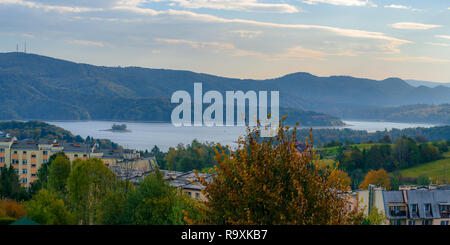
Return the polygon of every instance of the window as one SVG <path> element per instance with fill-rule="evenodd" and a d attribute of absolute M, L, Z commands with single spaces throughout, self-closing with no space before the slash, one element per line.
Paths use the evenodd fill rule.
<path fill-rule="evenodd" d="M 5 162 L 5 158 L 4 157 L 0 157 L 0 162 L 3 163 Z"/>
<path fill-rule="evenodd" d="M 47 163 L 48 161 L 49 160 L 45 159 L 44 158 L 43 163 Z"/>
<path fill-rule="evenodd" d="M 83 157 L 87 157 L 87 154 L 84 154 Z"/>
<path fill-rule="evenodd" d="M 23 174 L 27 174 L 27 169 L 23 169 L 22 172 Z"/>
<path fill-rule="evenodd" d="M 427 215 L 432 215 L 431 208 L 431 204 L 427 203 L 425 204 L 424 205 L 425 214 Z"/>
<path fill-rule="evenodd" d="M 417 204 L 412 204 L 411 207 L 411 212 L 415 214 L 417 214 Z"/>
<path fill-rule="evenodd" d="M 43 155 L 48 155 L 48 151 L 43 151 Z"/>
<path fill-rule="evenodd" d="M 5 148 L 0 148 L 0 152 L 5 152 Z"/>
<path fill-rule="evenodd" d="M 20 170 L 16 169 L 14 170 L 17 175 L 19 172 L 19 171 Z"/>
<path fill-rule="evenodd" d="M 31 157 L 32 158 L 36 158 L 36 154 L 32 154 Z"/>
<path fill-rule="evenodd" d="M 22 164 L 26 165 L 27 164 L 27 160 L 25 159 L 26 160 L 22 160 Z"/>
<path fill-rule="evenodd" d="M 186 191 L 187 195 L 191 196 L 191 192 L 187 192 Z"/>
<path fill-rule="evenodd" d="M 36 164 L 32 164 L 31 167 L 31 168 L 35 168 L 36 166 Z"/>
<path fill-rule="evenodd" d="M 78 154 L 76 154 L 75 153 L 74 158 L 77 158 L 78 156 Z"/>
<path fill-rule="evenodd" d="M 36 174 L 31 174 L 32 177 L 36 177 Z"/>
<path fill-rule="evenodd" d="M 408 225 L 415 225 L 415 221 L 411 220 L 409 222 L 408 220 Z"/>
<path fill-rule="evenodd" d="M 19 164 L 19 160 L 14 160 L 13 158 L 12 163 L 13 164 Z"/>
<path fill-rule="evenodd" d="M 195 198 L 197 199 L 201 198 L 200 197 L 199 193 L 195 193 Z"/>
<path fill-rule="evenodd" d="M 14 151 L 13 154 L 18 154 L 18 152 L 16 151 Z"/>
<path fill-rule="evenodd" d="M 23 154 L 27 154 L 27 152 L 25 151 L 23 151 Z"/>
<path fill-rule="evenodd" d="M 441 221 L 441 225 L 449 226 L 447 225 L 449 225 L 449 221 Z"/>
<path fill-rule="evenodd" d="M 429 220 L 422 220 L 422 225 L 431 225 L 431 221 Z"/>
<path fill-rule="evenodd" d="M 27 178 L 23 178 L 22 181 L 23 184 L 26 184 L 27 182 Z"/>

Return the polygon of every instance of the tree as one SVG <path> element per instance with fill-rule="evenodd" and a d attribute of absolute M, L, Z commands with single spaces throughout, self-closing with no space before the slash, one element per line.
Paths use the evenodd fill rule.
<path fill-rule="evenodd" d="M 26 188 L 23 188 L 19 179 L 19 177 L 16 173 L 15 170 L 11 164 L 9 168 L 5 167 L 0 168 L 0 197 L 3 197 L 19 201 L 20 200 L 24 200 L 29 198 L 29 196 L 25 189 Z"/>
<path fill-rule="evenodd" d="M 52 162 L 50 167 L 49 170 L 48 185 L 49 189 L 58 193 L 65 193 L 66 189 L 66 183 L 70 173 L 70 162 L 68 158 L 64 155 L 60 155 L 56 156 Z"/>
<path fill-rule="evenodd" d="M 106 196 L 107 192 L 113 188 L 116 183 L 116 176 L 99 158 L 93 158 L 85 161 L 79 160 L 75 160 L 73 163 L 73 167 L 67 180 L 68 196 L 75 213 L 76 218 L 79 224 L 96 224 L 101 214 L 101 203 Z"/>
<path fill-rule="evenodd" d="M 206 186 L 204 193 L 206 198 L 204 211 L 207 224 L 262 225 L 289 224 L 348 224 L 353 222 L 353 217 L 345 208 L 346 200 L 342 194 L 347 190 L 335 188 L 328 180 L 330 169 L 318 169 L 313 162 L 317 159 L 312 146 L 312 141 L 306 142 L 306 151 L 300 154 L 295 148 L 296 136 L 296 128 L 290 131 L 289 127 L 282 126 L 278 129 L 276 137 L 262 138 L 258 129 L 248 130 L 247 135 L 238 140 L 239 146 L 231 156 L 225 153 L 224 149 L 218 150 L 215 158 L 218 163 L 214 168 L 211 181 L 206 181 L 204 177 L 198 177 L 202 184 Z"/>
<path fill-rule="evenodd" d="M 68 158 L 67 157 L 64 152 L 58 152 L 58 153 L 51 155 L 47 163 L 43 163 L 37 172 L 37 179 L 31 186 L 31 194 L 33 194 L 37 193 L 40 189 L 44 188 L 48 188 L 48 184 L 50 172 L 50 167 L 55 159 L 60 156 L 66 158 Z"/>
<path fill-rule="evenodd" d="M 26 215 L 26 211 L 24 207 L 19 203 L 15 201 L 11 200 L 5 200 L 7 199 L 1 200 L 0 198 L 0 218 L 8 218 L 6 217 L 17 219 L 15 220 L 22 218 Z"/>
<path fill-rule="evenodd" d="M 181 225 L 186 224 L 185 217 L 185 213 L 189 213 L 189 217 L 198 217 L 199 211 L 194 208 L 194 201 L 177 189 L 167 184 L 164 180 L 161 172 L 157 170 L 156 172 L 151 174 L 144 179 L 134 191 L 129 192 L 126 202 L 126 224 L 145 225 Z"/>
<path fill-rule="evenodd" d="M 67 208 L 63 200 L 58 198 L 56 194 L 48 191 L 45 189 L 43 189 L 33 196 L 32 200 L 28 201 L 25 205 L 27 212 L 27 217 L 43 225 L 67 225 L 74 224 L 74 217 L 71 212 Z"/>
<path fill-rule="evenodd" d="M 374 184 L 372 185 L 380 186 L 388 190 L 392 189 L 391 188 L 390 183 L 390 179 L 387 173 L 384 169 L 379 169 L 381 170 L 373 170 L 369 171 L 365 177 L 363 182 L 360 186 L 361 189 L 368 189 L 369 184 Z"/>
<path fill-rule="evenodd" d="M 430 184 L 430 178 L 427 176 L 423 174 L 421 175 L 419 175 L 417 181 L 417 183 L 418 185 L 427 186 Z"/>
<path fill-rule="evenodd" d="M 329 176 L 328 180 L 332 186 L 346 187 L 350 187 L 351 183 L 351 180 L 347 173 L 343 171 L 338 169 L 334 169 Z"/>
<path fill-rule="evenodd" d="M 372 209 L 367 217 L 364 217 L 363 224 L 366 225 L 383 225 L 387 219 L 385 215 L 381 210 L 379 211 L 376 207 L 372 207 Z"/>

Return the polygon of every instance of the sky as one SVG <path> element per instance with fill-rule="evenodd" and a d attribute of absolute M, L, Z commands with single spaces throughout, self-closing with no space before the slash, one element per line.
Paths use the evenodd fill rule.
<path fill-rule="evenodd" d="M 0 0 L 0 52 L 16 51 L 16 44 L 23 51 L 26 42 L 28 52 L 89 64 L 111 66 L 138 66 L 152 68 L 179 69 L 230 77 L 263 79 L 276 77 L 295 72 L 308 72 L 318 76 L 347 75 L 381 80 L 390 77 L 442 82 L 450 82 L 450 0 L 223 0 L 4 0 Z"/>

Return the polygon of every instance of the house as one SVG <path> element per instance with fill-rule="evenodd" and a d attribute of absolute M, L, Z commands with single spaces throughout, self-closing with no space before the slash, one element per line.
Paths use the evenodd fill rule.
<path fill-rule="evenodd" d="M 398 225 L 449 225 L 450 221 L 450 190 L 442 189 L 431 189 L 427 188 L 409 189 L 405 188 L 398 191 L 388 191 L 370 186 L 368 190 L 358 191 L 358 197 L 362 208 L 365 208 L 364 212 L 366 216 L 375 206 L 380 211 L 385 212 L 386 219 L 385 224 Z"/>

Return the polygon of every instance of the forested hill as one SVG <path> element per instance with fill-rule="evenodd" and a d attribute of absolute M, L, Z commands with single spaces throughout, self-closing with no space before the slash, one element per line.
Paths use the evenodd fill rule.
<path fill-rule="evenodd" d="M 416 128 L 396 129 L 373 132 L 368 132 L 364 130 L 352 130 L 347 128 L 343 129 L 313 129 L 312 134 L 314 144 L 319 146 L 333 142 L 350 142 L 354 143 L 375 142 L 382 140 L 385 136 L 389 136 L 390 139 L 395 140 L 396 138 L 405 136 L 411 138 L 421 137 L 429 141 L 433 141 L 450 140 L 450 126 L 437 126 L 439 127 L 424 128 L 420 127 Z M 297 138 L 301 141 L 308 137 L 309 137 L 310 130 L 306 129 L 299 129 L 297 132 Z"/>
<path fill-rule="evenodd" d="M 0 119 L 83 119 L 169 121 L 172 106 L 169 98 L 175 90 L 186 90 L 192 94 L 194 82 L 203 82 L 203 91 L 216 90 L 222 92 L 231 90 L 280 91 L 280 105 L 288 110 L 294 110 L 306 118 L 298 118 L 301 122 L 322 120 L 326 121 L 321 113 L 313 117 L 303 111 L 315 111 L 342 116 L 345 110 L 361 109 L 376 106 L 392 106 L 423 103 L 430 104 L 450 103 L 450 88 L 438 88 L 414 87 L 399 79 L 388 79 L 381 81 L 342 76 L 319 77 L 306 73 L 296 73 L 273 79 L 259 80 L 228 78 L 186 71 L 142 68 L 136 67 L 105 67 L 82 64 L 32 54 L 18 53 L 0 53 Z M 323 125 L 333 125 L 329 122 Z"/>
<path fill-rule="evenodd" d="M 412 105 L 396 107 L 391 107 L 373 108 L 361 110 L 356 110 L 348 113 L 346 118 L 350 118 L 360 120 L 383 120 L 393 122 L 404 122 L 427 123 L 432 123 L 439 124 L 450 125 L 450 104 L 434 105 L 419 104 L 417 105 Z"/>

